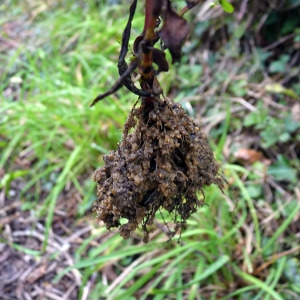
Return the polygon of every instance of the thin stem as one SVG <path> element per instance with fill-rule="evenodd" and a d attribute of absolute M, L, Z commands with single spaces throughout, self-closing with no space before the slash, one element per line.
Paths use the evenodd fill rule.
<path fill-rule="evenodd" d="M 144 29 L 144 36 L 143 40 L 140 45 L 140 48 L 142 53 L 141 66 L 140 71 L 142 80 L 147 81 L 148 85 L 150 82 L 150 86 L 152 86 L 153 77 L 154 77 L 152 64 L 153 66 L 152 54 L 153 42 L 156 36 L 155 34 L 155 30 L 157 19 L 158 19 L 161 5 L 161 1 L 155 0 L 146 0 L 145 22 Z"/>

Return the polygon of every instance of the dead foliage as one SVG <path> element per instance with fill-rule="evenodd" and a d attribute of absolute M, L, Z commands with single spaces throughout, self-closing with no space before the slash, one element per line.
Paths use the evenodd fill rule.
<path fill-rule="evenodd" d="M 66 267 L 74 265 L 75 261 L 73 255 L 75 251 L 89 234 L 92 228 L 91 224 L 83 220 L 77 222 L 75 218 L 77 212 L 73 209 L 77 207 L 78 201 L 78 194 L 72 189 L 60 196 L 54 214 L 54 221 L 52 226 L 47 248 L 43 251 L 43 245 L 46 239 L 44 218 L 39 218 L 28 211 L 21 211 L 20 193 L 25 181 L 18 180 L 11 183 L 10 192 L 13 196 L 6 196 L 4 191 L 0 191 L 0 289 L 1 299 L 35 299 L 72 300 L 78 299 L 78 292 L 82 282 L 81 275 L 78 270 L 74 269 L 57 281 L 54 280 Z M 92 241 L 93 246 L 97 245 L 96 241 Z M 66 207 L 64 201 L 69 201 Z"/>

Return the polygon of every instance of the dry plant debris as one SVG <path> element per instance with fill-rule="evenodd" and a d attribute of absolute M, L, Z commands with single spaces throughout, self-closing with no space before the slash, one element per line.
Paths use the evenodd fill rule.
<path fill-rule="evenodd" d="M 76 261 L 74 254 L 78 248 L 91 233 L 94 224 L 89 222 L 90 218 L 86 220 L 76 220 L 77 207 L 79 203 L 80 196 L 76 190 L 72 187 L 69 192 L 64 192 L 59 196 L 54 213 L 54 218 L 50 236 L 47 240 L 48 245 L 44 252 L 42 250 L 46 237 L 45 231 L 46 231 L 43 217 L 40 218 L 28 211 L 21 210 L 22 204 L 20 194 L 26 183 L 23 179 L 18 179 L 13 181 L 10 187 L 10 194 L 6 194 L 4 190 L 0 190 L 0 299 L 55 299 L 53 300 L 64 299 L 73 300 L 78 299 L 79 290 L 82 283 L 82 275 L 77 269 L 73 269 L 55 282 L 55 278 L 66 268 L 75 265 Z M 94 240 L 89 243 L 89 247 L 96 247 L 102 242 Z"/>
<path fill-rule="evenodd" d="M 188 116 L 180 105 L 172 100 L 167 98 L 161 99 L 157 97 L 150 112 L 146 110 L 147 103 L 143 103 L 140 107 L 133 109 L 124 126 L 123 138 L 117 150 L 113 151 L 109 154 L 104 156 L 105 166 L 97 170 L 92 179 L 98 183 L 97 192 L 98 197 L 95 203 L 94 210 L 101 221 L 105 222 L 107 229 L 119 227 L 121 236 L 127 239 L 141 222 L 144 233 L 144 242 L 148 242 L 150 229 L 155 217 L 155 213 L 161 209 L 165 209 L 170 213 L 174 213 L 175 231 L 169 233 L 171 237 L 180 228 L 203 201 L 198 201 L 200 191 L 205 199 L 202 188 L 206 185 L 217 184 L 221 190 L 223 186 L 223 181 L 219 174 L 219 168 L 215 160 L 206 136 L 198 125 Z M 121 226 L 121 217 L 129 221 Z M 130 133 L 131 128 L 135 130 Z"/>

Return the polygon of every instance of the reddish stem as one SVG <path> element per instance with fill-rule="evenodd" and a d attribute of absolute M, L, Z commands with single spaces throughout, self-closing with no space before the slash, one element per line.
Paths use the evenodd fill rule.
<path fill-rule="evenodd" d="M 157 19 L 159 16 L 161 1 L 155 0 L 146 0 L 145 22 L 144 27 L 144 35 L 142 43 L 142 56 L 140 73 L 141 73 L 142 80 L 146 81 L 152 88 L 153 76 L 154 78 L 153 72 L 152 63 L 152 53 L 153 41 L 155 38 L 155 30 Z"/>

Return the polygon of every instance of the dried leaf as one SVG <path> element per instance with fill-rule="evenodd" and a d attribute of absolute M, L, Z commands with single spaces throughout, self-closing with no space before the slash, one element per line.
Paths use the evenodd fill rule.
<path fill-rule="evenodd" d="M 296 169 L 292 167 L 290 162 L 287 158 L 282 155 L 278 155 L 276 163 L 272 164 L 268 169 L 268 175 L 270 175 L 274 177 L 276 181 L 286 181 L 291 182 L 295 184 L 298 180 L 297 175 L 297 171 Z"/>
<path fill-rule="evenodd" d="M 293 121 L 298 122 L 300 122 L 300 105 L 299 103 L 295 103 L 292 108 L 291 111 L 291 113 Z"/>
<path fill-rule="evenodd" d="M 33 270 L 26 278 L 26 281 L 30 284 L 32 284 L 36 282 L 37 280 L 45 275 L 47 270 L 47 265 L 45 264 L 43 264 Z"/>
<path fill-rule="evenodd" d="M 167 72 L 169 69 L 168 61 L 167 60 L 164 51 L 160 50 L 156 48 L 153 48 L 152 51 L 152 59 L 154 63 L 158 66 L 158 70 L 156 70 L 156 74 L 160 73 L 161 72 Z M 140 44 L 143 40 L 143 35 L 140 35 L 135 39 L 133 48 L 134 50 L 135 55 L 138 56 L 139 54 L 139 46 Z"/>
<path fill-rule="evenodd" d="M 188 9 L 190 9 L 197 5 L 198 3 L 199 5 L 200 0 L 187 0 L 185 1 Z"/>
<path fill-rule="evenodd" d="M 153 57 L 153 62 L 158 66 L 158 70 L 156 70 L 156 74 L 158 74 L 160 72 L 167 72 L 169 69 L 168 61 L 167 60 L 164 52 L 158 49 L 154 48 L 152 53 Z"/>
<path fill-rule="evenodd" d="M 264 157 L 262 153 L 252 149 L 240 148 L 234 155 L 236 159 L 240 160 L 246 164 L 252 164 L 258 161 L 263 161 L 264 159 Z"/>
<path fill-rule="evenodd" d="M 172 56 L 172 63 L 179 62 L 181 57 L 181 48 L 186 38 L 189 31 L 189 27 L 185 19 L 179 16 L 172 8 L 170 1 L 168 1 L 168 4 L 163 16 L 164 24 L 159 33 L 159 35 L 164 43 L 165 48 L 169 49 Z"/>

